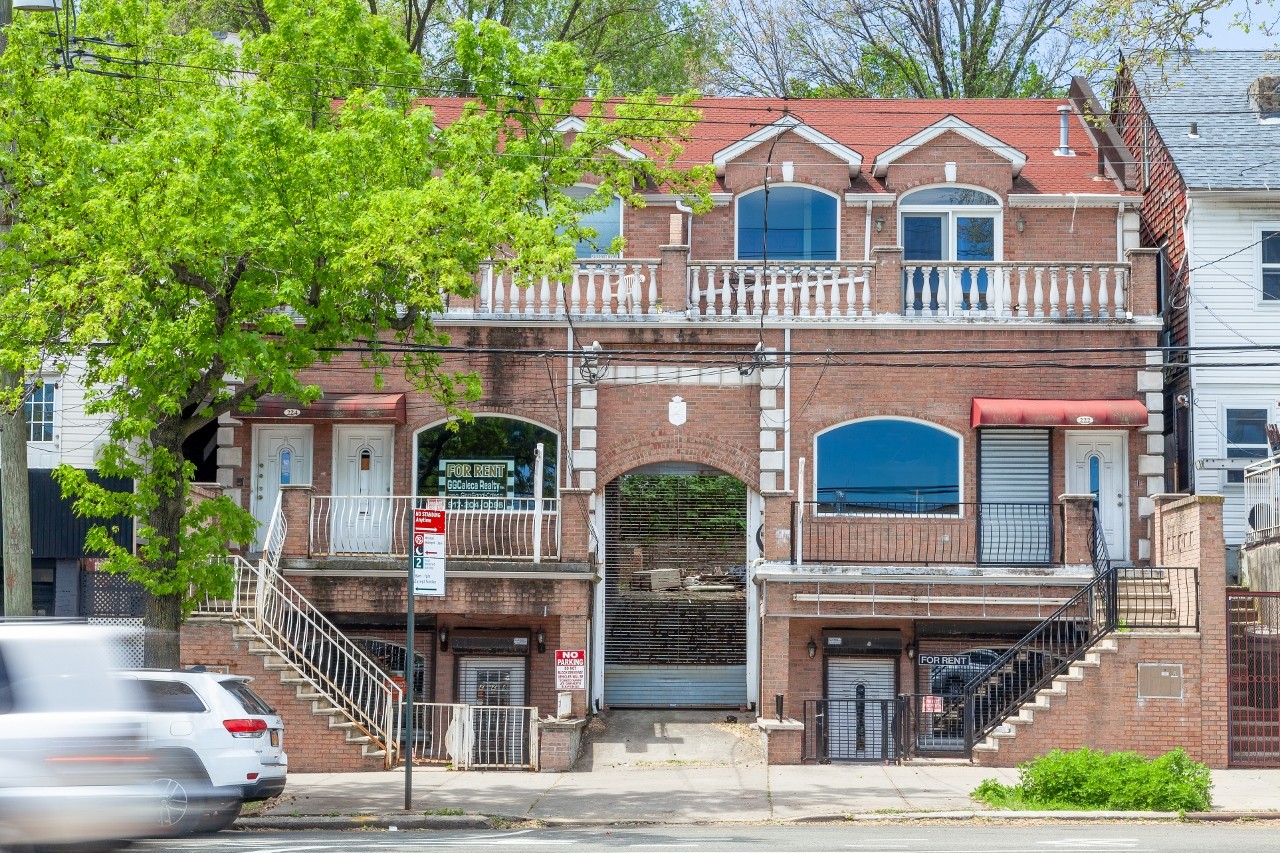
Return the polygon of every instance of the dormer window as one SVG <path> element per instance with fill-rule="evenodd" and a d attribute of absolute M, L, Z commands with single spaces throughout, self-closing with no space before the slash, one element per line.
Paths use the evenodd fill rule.
<path fill-rule="evenodd" d="M 575 244 L 576 257 L 587 258 L 602 256 L 613 256 L 612 244 L 622 233 L 622 208 L 620 199 L 615 196 L 607 207 L 602 210 L 582 214 L 579 220 L 580 228 L 593 230 L 596 236 L 580 239 Z M 596 187 L 579 185 L 564 189 L 564 194 L 579 201 L 596 193 Z"/>
<path fill-rule="evenodd" d="M 802 186 L 768 187 L 766 216 L 766 190 L 762 188 L 745 193 L 737 199 L 737 258 L 741 260 L 836 260 L 838 256 L 838 207 L 836 197 L 820 190 Z"/>

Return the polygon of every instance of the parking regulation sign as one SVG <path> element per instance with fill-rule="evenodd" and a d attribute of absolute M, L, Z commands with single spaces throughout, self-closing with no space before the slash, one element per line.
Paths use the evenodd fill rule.
<path fill-rule="evenodd" d="M 584 690 L 586 686 L 586 665 L 585 650 L 559 650 L 555 651 L 555 690 Z"/>
<path fill-rule="evenodd" d="M 411 573 L 414 596 L 445 596 L 445 574 L 446 536 L 444 499 L 428 499 L 423 506 L 414 507 L 411 560 Z"/>

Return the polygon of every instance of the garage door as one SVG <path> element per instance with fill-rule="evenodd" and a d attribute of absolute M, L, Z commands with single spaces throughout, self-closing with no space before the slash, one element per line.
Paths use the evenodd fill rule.
<path fill-rule="evenodd" d="M 896 758 L 893 734 L 895 723 L 895 661 L 891 659 L 869 659 L 827 658 L 827 687 L 826 754 L 830 760 L 873 761 L 890 760 Z"/>

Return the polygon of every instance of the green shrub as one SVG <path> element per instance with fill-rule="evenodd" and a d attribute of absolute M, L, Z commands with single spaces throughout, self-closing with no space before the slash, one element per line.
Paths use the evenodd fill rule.
<path fill-rule="evenodd" d="M 1132 752 L 1107 753 L 1084 748 L 1071 752 L 1057 750 L 1019 765 L 1019 782 L 1011 787 L 986 779 L 973 793 L 974 798 L 998 808 L 1048 810 L 1099 810 L 1202 811 L 1211 808 L 1210 775 L 1207 766 L 1191 760 L 1181 748 L 1151 760 Z"/>

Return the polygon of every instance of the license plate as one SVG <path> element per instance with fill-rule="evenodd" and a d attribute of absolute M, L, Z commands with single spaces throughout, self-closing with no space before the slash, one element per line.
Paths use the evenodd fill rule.
<path fill-rule="evenodd" d="M 272 747 L 278 747 L 280 744 L 280 730 L 270 730 L 270 743 Z"/>

